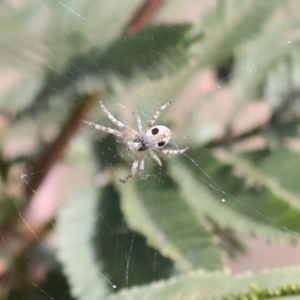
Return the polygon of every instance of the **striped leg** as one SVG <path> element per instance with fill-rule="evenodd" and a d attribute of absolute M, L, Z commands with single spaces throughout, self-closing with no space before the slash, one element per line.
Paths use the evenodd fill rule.
<path fill-rule="evenodd" d="M 131 172 L 123 179 L 120 179 L 120 181 L 121 183 L 125 183 L 136 174 L 139 173 L 143 172 L 145 163 L 145 152 L 139 152 L 138 155 L 138 157 L 134 162 L 132 166 Z"/>
<path fill-rule="evenodd" d="M 149 152 L 152 157 L 156 162 L 158 165 L 158 166 L 162 167 L 162 163 L 158 156 L 156 154 L 152 149 L 149 149 Z"/>
<path fill-rule="evenodd" d="M 111 121 L 112 122 L 117 126 L 127 132 L 129 136 L 134 136 L 138 135 L 138 132 L 134 130 L 120 121 L 115 118 L 106 108 L 102 102 L 103 101 L 99 101 L 101 107 L 103 111 L 106 115 Z"/>
<path fill-rule="evenodd" d="M 142 123 L 140 118 L 134 111 L 133 114 L 135 117 L 137 121 L 139 132 L 142 133 L 143 131 Z"/>
<path fill-rule="evenodd" d="M 163 110 L 168 107 L 171 103 L 172 102 L 167 102 L 167 103 L 163 105 L 157 110 L 152 118 L 149 122 L 148 125 L 148 129 L 150 129 L 153 125 Z"/>
<path fill-rule="evenodd" d="M 170 154 L 175 155 L 182 154 L 188 150 L 188 147 L 185 147 L 187 148 L 177 150 L 167 149 L 158 149 L 158 151 L 159 151 L 163 154 Z"/>
<path fill-rule="evenodd" d="M 85 120 L 83 120 L 81 121 L 88 125 L 95 128 L 95 129 L 99 130 L 103 132 L 109 133 L 119 137 L 123 137 L 123 139 L 126 135 L 123 133 L 111 128 L 102 126 Z"/>

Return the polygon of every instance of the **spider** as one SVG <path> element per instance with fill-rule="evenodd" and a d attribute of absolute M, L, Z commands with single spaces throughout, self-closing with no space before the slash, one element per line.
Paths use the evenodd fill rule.
<path fill-rule="evenodd" d="M 130 139 L 127 142 L 127 146 L 130 151 L 137 152 L 137 156 L 132 165 L 131 171 L 124 179 L 120 179 L 120 182 L 125 183 L 131 178 L 144 170 L 146 152 L 148 151 L 152 157 L 161 168 L 162 164 L 161 161 L 154 151 L 155 150 L 159 151 L 162 154 L 171 154 L 175 155 L 182 154 L 189 148 L 187 147 L 181 150 L 161 149 L 169 142 L 172 133 L 168 127 L 160 125 L 153 126 L 155 122 L 163 110 L 168 107 L 171 103 L 169 102 L 161 106 L 154 114 L 148 123 L 147 127 L 144 131 L 140 117 L 134 112 L 133 113 L 137 121 L 138 128 L 139 132 L 131 128 L 115 118 L 106 108 L 103 103 L 99 101 L 101 107 L 106 116 L 118 127 L 123 131 L 119 131 L 109 127 L 105 127 L 88 121 L 81 120 L 86 124 L 96 129 L 126 139 Z"/>

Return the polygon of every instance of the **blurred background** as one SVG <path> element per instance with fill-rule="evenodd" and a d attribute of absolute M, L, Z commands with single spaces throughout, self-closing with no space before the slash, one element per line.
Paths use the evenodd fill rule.
<path fill-rule="evenodd" d="M 297 245 L 300 237 L 300 142 L 299 137 L 300 95 L 300 3 L 296 0 L 285 1 L 223 0 L 208 1 L 128 0 L 120 1 L 20 0 L 0 2 L 0 295 L 0 299 L 238 299 L 233 297 L 264 297 L 269 300 L 275 295 L 286 299 L 300 297 L 300 249 Z M 144 172 L 123 184 L 118 181 L 129 173 L 136 154 L 128 151 L 124 140 L 86 126 L 81 120 L 87 120 L 111 128 L 115 127 L 100 108 L 99 99 L 116 118 L 137 130 L 136 120 L 132 113 L 137 112 L 145 126 L 158 108 L 169 100 L 173 103 L 160 115 L 157 123 L 172 128 L 172 138 L 166 149 L 190 148 L 184 155 L 160 156 L 163 166 L 159 168 L 149 155 Z M 175 277 L 178 282 L 176 290 L 169 279 Z M 197 284 L 193 285 L 190 276 L 194 276 Z M 161 284 L 154 289 L 151 283 Z"/>

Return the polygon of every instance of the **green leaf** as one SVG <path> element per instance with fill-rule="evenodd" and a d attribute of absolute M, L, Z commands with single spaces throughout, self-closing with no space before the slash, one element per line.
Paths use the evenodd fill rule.
<path fill-rule="evenodd" d="M 264 159 L 259 167 L 264 174 L 266 174 L 275 186 L 275 189 L 280 189 L 285 190 L 291 194 L 290 197 L 286 196 L 286 200 L 289 201 L 289 198 L 291 205 L 295 205 L 296 208 L 300 209 L 300 187 L 299 183 L 300 169 L 300 159 L 299 154 L 292 151 L 286 148 L 279 148 Z"/>
<path fill-rule="evenodd" d="M 293 295 L 300 295 L 300 267 L 289 268 L 277 270 L 268 270 L 253 274 L 249 272 L 232 276 L 228 273 L 213 273 L 198 271 L 190 273 L 184 276 L 173 277 L 170 280 L 157 282 L 144 287 L 136 287 L 132 289 L 122 291 L 117 294 L 110 297 L 109 299 L 113 300 L 132 299 L 130 300 L 171 299 L 183 299 L 187 300 L 191 299 L 214 300 L 228 299 L 232 300 L 249 299 L 268 299 L 275 297 Z"/>
<path fill-rule="evenodd" d="M 278 74 L 280 65 L 285 65 L 289 63 L 288 57 L 293 55 L 293 52 L 299 52 L 299 41 L 294 36 L 293 32 L 299 28 L 300 23 L 297 15 L 282 14 L 281 16 L 276 16 L 272 19 L 258 36 L 252 42 L 248 43 L 247 47 L 238 52 L 236 67 L 236 75 L 234 79 L 234 86 L 238 100 L 242 100 L 260 97 L 265 84 L 269 81 L 269 96 L 274 95 L 275 91 L 273 82 Z M 289 76 L 281 74 L 285 77 L 282 82 L 275 81 L 280 85 L 276 87 L 276 99 L 280 98 L 279 96 L 284 94 L 287 85 L 291 85 L 292 72 L 290 70 L 290 77 L 289 84 L 287 81 Z M 270 51 L 270 45 L 272 45 L 272 51 Z"/>
<path fill-rule="evenodd" d="M 25 109 L 31 102 L 40 88 L 42 81 L 42 74 L 32 74 L 32 77 L 25 76 L 19 80 L 14 83 L 13 88 L 8 89 L 8 91 L 4 93 L 0 102 L 0 110 L 7 113 L 14 114 L 19 111 Z"/>
<path fill-rule="evenodd" d="M 56 228 L 57 246 L 57 255 L 60 262 L 61 262 L 71 288 L 72 295 L 77 299 L 88 299 L 93 300 L 106 299 L 108 292 L 106 277 L 98 269 L 98 264 L 95 258 L 95 254 L 92 245 L 92 241 L 96 220 L 97 197 L 94 191 L 90 189 L 86 189 L 79 192 L 63 206 L 58 215 Z"/>
<path fill-rule="evenodd" d="M 253 192 L 248 188 L 247 193 L 241 194 L 238 199 L 246 204 L 248 208 L 259 215 L 261 220 L 266 222 L 283 231 L 282 238 L 291 236 L 293 242 L 299 238 L 299 233 L 300 229 L 299 225 L 300 213 L 299 188 L 296 178 L 300 175 L 300 170 L 297 166 L 299 163 L 299 156 L 285 149 L 281 149 L 269 155 L 260 161 L 252 161 L 242 156 L 239 156 L 231 152 L 226 154 L 229 163 L 241 171 L 244 177 L 258 187 L 256 190 L 252 188 Z M 266 238 L 270 238 L 269 234 Z"/>
<path fill-rule="evenodd" d="M 114 185 L 110 184 L 102 189 L 101 193 L 101 197 L 97 211 L 98 218 L 95 236 L 95 241 L 98 257 L 101 262 L 102 269 L 110 280 L 116 286 L 116 290 L 123 288 L 127 288 L 136 285 L 145 284 L 152 281 L 155 275 L 155 280 L 165 279 L 174 273 L 174 267 L 172 261 L 162 257 L 158 251 L 148 246 L 144 237 L 136 232 L 131 230 L 126 223 L 120 207 L 120 197 Z"/>
<path fill-rule="evenodd" d="M 36 24 L 44 24 L 45 19 L 44 10 L 40 10 L 41 7 L 38 1 L 32 1 L 21 8 L 12 8 L 12 6 L 3 14 L 0 21 L 0 64 L 2 68 L 22 70 L 33 70 L 40 66 L 40 61 L 36 58 L 41 56 L 43 53 L 42 47 L 38 44 L 44 33 L 44 26 L 38 26 L 38 30 Z"/>
<path fill-rule="evenodd" d="M 79 89 L 81 94 L 85 94 L 91 90 L 85 92 L 84 87 L 87 86 L 90 90 L 90 85 L 95 86 L 95 76 L 97 76 L 98 92 L 108 93 L 113 90 L 115 85 L 121 86 L 128 88 L 129 83 L 133 84 L 139 82 L 139 77 L 144 78 L 159 78 L 177 69 L 188 62 L 186 51 L 187 45 L 183 44 L 188 39 L 185 35 L 190 28 L 189 24 L 162 25 L 150 27 L 143 30 L 134 36 L 123 36 L 116 40 L 104 51 L 94 47 L 88 53 L 80 54 L 68 59 L 68 64 L 62 72 L 57 72 L 57 70 L 49 71 L 46 75 L 44 85 L 37 95 L 33 100 L 32 107 L 23 113 L 35 113 L 48 106 L 52 96 L 65 91 L 66 90 L 73 91 L 65 101 L 73 102 Z"/>
<path fill-rule="evenodd" d="M 230 163 L 237 167 L 244 172 L 244 176 L 248 179 L 252 180 L 260 185 L 262 185 L 268 189 L 277 197 L 285 201 L 296 210 L 300 210 L 300 206 L 299 193 L 300 195 L 299 183 L 297 179 L 300 174 L 299 164 L 299 155 L 293 153 L 289 150 L 282 148 L 270 154 L 259 164 L 255 163 L 255 164 L 245 158 L 245 157 L 236 155 L 232 153 L 227 152 L 227 158 L 229 159 Z"/>
<path fill-rule="evenodd" d="M 187 206 L 185 202 L 176 186 L 167 178 L 162 179 L 164 183 L 162 187 L 155 176 L 151 176 L 147 178 L 147 184 L 143 184 L 143 189 L 138 189 L 133 180 L 128 182 L 124 185 L 119 184 L 119 190 L 121 194 L 121 206 L 127 222 L 131 228 L 143 234 L 146 238 L 149 244 L 157 249 L 165 256 L 173 260 L 177 268 L 185 272 L 192 269 L 203 268 L 213 270 L 222 268 L 221 253 L 213 239 L 213 236 L 205 226 L 205 222 L 198 217 L 191 208 Z"/>
<path fill-rule="evenodd" d="M 199 63 L 201 66 L 206 65 L 211 65 L 216 66 L 225 61 L 233 55 L 237 46 L 251 37 L 256 33 L 258 33 L 262 26 L 276 9 L 287 2 L 281 0 L 267 1 L 258 1 L 248 0 L 246 1 L 230 0 L 228 1 L 218 1 L 218 5 L 211 9 L 205 17 L 204 15 L 202 24 L 206 37 L 195 50 L 198 50 L 199 58 Z"/>
<path fill-rule="evenodd" d="M 298 239 L 300 212 L 297 204 L 293 202 L 296 196 L 281 188 L 272 188 L 272 185 L 267 184 L 272 180 L 267 176 L 261 177 L 261 170 L 254 165 L 252 165 L 243 158 L 235 157 L 235 160 L 231 159 L 230 163 L 244 172 L 244 178 L 254 180 L 267 189 L 257 189 L 253 187 L 246 188 L 244 180 L 233 176 L 233 169 L 223 163 L 216 162 L 216 159 L 208 155 L 201 154 L 199 150 L 194 150 L 189 150 L 189 157 L 181 163 L 175 161 L 170 165 L 170 169 L 172 176 L 178 183 L 187 202 L 196 213 L 212 220 L 221 228 L 225 229 L 227 228 L 244 235 L 257 236 L 262 236 L 266 239 L 272 241 L 284 240 L 287 241 L 294 241 Z"/>
<path fill-rule="evenodd" d="M 69 58 L 79 52 L 83 52 L 95 46 L 106 49 L 110 43 L 117 39 L 124 30 L 129 20 L 144 3 L 142 0 L 126 0 L 121 2 L 116 0 L 106 1 L 98 1 L 88 0 L 75 2 L 71 0 L 59 1 L 35 0 L 21 8 L 13 9 L 0 20 L 0 46 L 1 59 L 10 69 L 14 61 L 18 67 L 25 66 L 30 69 L 30 64 L 40 65 L 41 60 L 45 59 L 44 65 L 50 69 L 59 72 L 66 66 Z"/>
<path fill-rule="evenodd" d="M 51 1 L 53 2 L 45 0 L 41 1 L 50 13 L 48 17 L 50 17 L 47 40 L 51 43 L 59 41 L 59 45 L 63 45 L 64 40 L 70 44 L 76 41 L 83 41 L 87 46 L 96 45 L 101 48 L 104 49 L 119 36 L 121 32 L 123 32 L 130 19 L 134 16 L 136 12 L 144 3 L 142 0 L 126 0 L 121 2 L 117 0 L 105 1 L 95 1 L 91 0 L 79 1 L 66 0 L 62 2 L 60 1 Z M 60 36 L 57 35 L 58 31 L 62 33 Z"/>
<path fill-rule="evenodd" d="M 4 226 L 8 221 L 13 219 L 14 218 L 15 218 L 18 213 L 18 210 L 21 205 L 20 204 L 20 199 L 18 199 L 11 195 L 4 193 L 4 195 L 1 194 L 0 211 L 0 226 Z"/>

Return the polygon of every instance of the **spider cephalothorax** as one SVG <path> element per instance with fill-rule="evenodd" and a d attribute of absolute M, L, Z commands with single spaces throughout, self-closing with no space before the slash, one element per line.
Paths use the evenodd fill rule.
<path fill-rule="evenodd" d="M 88 121 L 82 120 L 86 124 L 93 127 L 98 130 L 116 135 L 125 139 L 130 139 L 127 142 L 128 149 L 131 151 L 137 152 L 137 157 L 134 161 L 131 171 L 126 178 L 119 180 L 123 183 L 127 183 L 125 182 L 139 172 L 140 174 L 144 169 L 145 157 L 147 150 L 159 166 L 162 166 L 161 161 L 154 151 L 157 150 L 163 154 L 175 154 L 175 155 L 184 153 L 188 148 L 186 148 L 179 150 L 162 149 L 169 141 L 172 133 L 168 127 L 160 125 L 153 126 L 159 115 L 166 107 L 170 105 L 170 102 L 163 105 L 156 111 L 154 115 L 148 123 L 146 130 L 143 129 L 140 117 L 137 114 L 133 113 L 137 120 L 139 132 L 131 128 L 115 118 L 105 107 L 100 100 L 100 105 L 103 111 L 112 122 L 122 130 L 122 132 L 111 128 L 102 126 Z"/>

